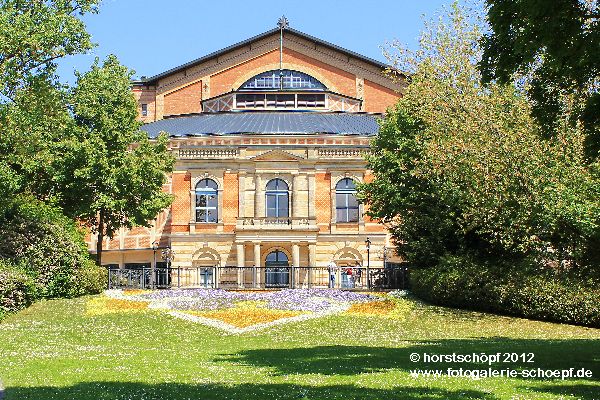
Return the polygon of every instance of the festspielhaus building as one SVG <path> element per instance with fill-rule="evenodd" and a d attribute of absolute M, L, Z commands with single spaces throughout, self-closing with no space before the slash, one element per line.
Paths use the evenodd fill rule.
<path fill-rule="evenodd" d="M 186 270 L 189 276 L 202 272 L 201 282 L 215 286 L 254 287 L 317 284 L 327 284 L 329 277 L 318 277 L 333 263 L 339 267 L 337 285 L 341 284 L 345 268 L 382 268 L 385 259 L 394 261 L 387 253 L 388 236 L 385 227 L 365 215 L 365 208 L 356 198 L 356 185 L 373 179 L 364 158 L 372 139 L 378 132 L 378 118 L 401 97 L 403 86 L 384 75 L 385 64 L 290 28 L 283 19 L 277 28 L 154 76 L 134 82 L 132 89 L 138 102 L 139 118 L 144 124 L 142 128 L 153 139 L 163 132 L 170 136 L 170 148 L 176 159 L 175 169 L 163 189 L 175 197 L 171 207 L 158 215 L 151 228 L 123 229 L 104 243 L 103 263 L 114 269 L 164 268 L 163 249 L 172 249 L 171 267 Z M 90 249 L 96 248 L 92 237 Z"/>

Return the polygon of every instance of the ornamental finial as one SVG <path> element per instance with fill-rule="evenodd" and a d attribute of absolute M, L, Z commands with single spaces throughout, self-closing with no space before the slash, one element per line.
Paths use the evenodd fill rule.
<path fill-rule="evenodd" d="M 287 29 L 289 26 L 289 22 L 287 18 L 286 18 L 284 14 L 283 16 L 279 18 L 277 25 L 280 29 Z"/>

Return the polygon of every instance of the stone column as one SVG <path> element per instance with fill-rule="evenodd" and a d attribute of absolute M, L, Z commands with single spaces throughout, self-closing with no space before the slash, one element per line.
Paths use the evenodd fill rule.
<path fill-rule="evenodd" d="M 255 207 L 254 218 L 258 218 L 265 217 L 265 189 L 263 186 L 263 179 L 257 174 L 255 174 Z"/>
<path fill-rule="evenodd" d="M 246 175 L 246 171 L 239 171 L 238 179 L 238 203 L 239 211 L 238 218 L 242 218 L 246 217 L 246 212 L 244 204 L 245 204 L 245 198 L 246 180 L 245 182 Z"/>
<path fill-rule="evenodd" d="M 292 196 L 293 204 L 293 212 L 292 216 L 296 218 L 309 218 L 309 211 L 310 207 L 309 204 L 311 200 L 309 193 L 309 177 L 305 174 L 297 174 L 293 176 L 293 191 Z"/>
<path fill-rule="evenodd" d="M 196 209 L 196 203 L 195 188 L 191 188 L 193 189 L 190 189 L 190 205 L 191 203 L 190 212 L 190 223 L 195 223 L 196 217 L 195 213 Z"/>
<path fill-rule="evenodd" d="M 256 275 L 254 279 L 256 283 L 256 284 L 259 288 L 262 281 L 262 270 L 260 269 L 261 265 L 261 247 L 260 243 L 256 242 L 254 244 L 254 265 L 256 268 Z"/>
<path fill-rule="evenodd" d="M 294 288 L 296 284 L 296 277 L 299 266 L 300 256 L 299 245 L 295 243 L 292 246 L 292 261 L 291 282 L 291 287 Z"/>
<path fill-rule="evenodd" d="M 298 174 L 293 174 L 292 179 L 292 212 L 290 216 L 293 218 L 297 218 L 302 216 L 301 208 L 300 187 L 300 180 L 301 176 Z"/>
<path fill-rule="evenodd" d="M 314 172 L 310 172 L 307 176 L 308 186 L 308 219 L 316 219 L 316 215 L 315 206 L 316 208 L 315 199 L 315 188 L 316 184 Z"/>
<path fill-rule="evenodd" d="M 314 275 L 314 271 L 312 269 L 316 267 L 316 243 L 309 243 L 308 250 L 309 250 L 308 255 L 308 268 L 309 266 L 308 273 L 308 280 L 307 285 L 308 283 L 308 288 L 310 288 L 312 284 L 312 280 Z M 329 281 L 329 275 L 327 275 L 328 283 Z"/>
<path fill-rule="evenodd" d="M 239 287 L 243 287 L 243 280 L 244 274 L 243 276 L 244 271 L 243 268 L 245 265 L 245 250 L 244 245 L 243 243 L 239 243 L 236 245 L 237 249 L 237 275 L 238 285 Z"/>

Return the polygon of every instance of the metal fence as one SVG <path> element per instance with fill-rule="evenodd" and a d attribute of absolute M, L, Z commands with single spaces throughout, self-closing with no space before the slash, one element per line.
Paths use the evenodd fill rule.
<path fill-rule="evenodd" d="M 338 267 L 334 268 L 322 267 L 244 267 L 226 266 L 224 267 L 176 267 L 168 268 L 158 267 L 154 269 L 154 277 L 151 268 L 127 269 L 109 269 L 109 289 L 121 288 L 134 289 L 169 288 L 204 288 L 249 289 L 304 288 L 374 289 L 405 289 L 408 285 L 408 271 L 407 267 L 391 268 L 378 268 Z"/>

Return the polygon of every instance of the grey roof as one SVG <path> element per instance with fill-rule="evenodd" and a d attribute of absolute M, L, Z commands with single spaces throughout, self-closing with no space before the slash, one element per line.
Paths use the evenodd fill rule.
<path fill-rule="evenodd" d="M 209 135 L 245 134 L 316 134 L 320 133 L 350 135 L 375 135 L 378 131 L 377 115 L 368 114 L 335 113 L 317 112 L 253 112 L 210 113 L 168 118 L 143 125 L 141 130 L 147 132 L 150 138 L 154 138 L 163 131 L 174 137 Z"/>
<path fill-rule="evenodd" d="M 151 77 L 133 81 L 137 84 L 151 84 L 162 78 L 177 72 L 181 70 L 198 64 L 221 55 L 228 52 L 244 46 L 255 41 L 259 40 L 279 32 L 279 28 L 275 28 L 268 31 L 232 45 L 199 58 Z M 352 56 L 379 67 L 383 69 L 388 68 L 393 68 L 392 66 L 341 47 L 313 36 L 291 28 L 285 28 L 283 32 L 288 32 L 304 38 L 329 48 Z"/>

